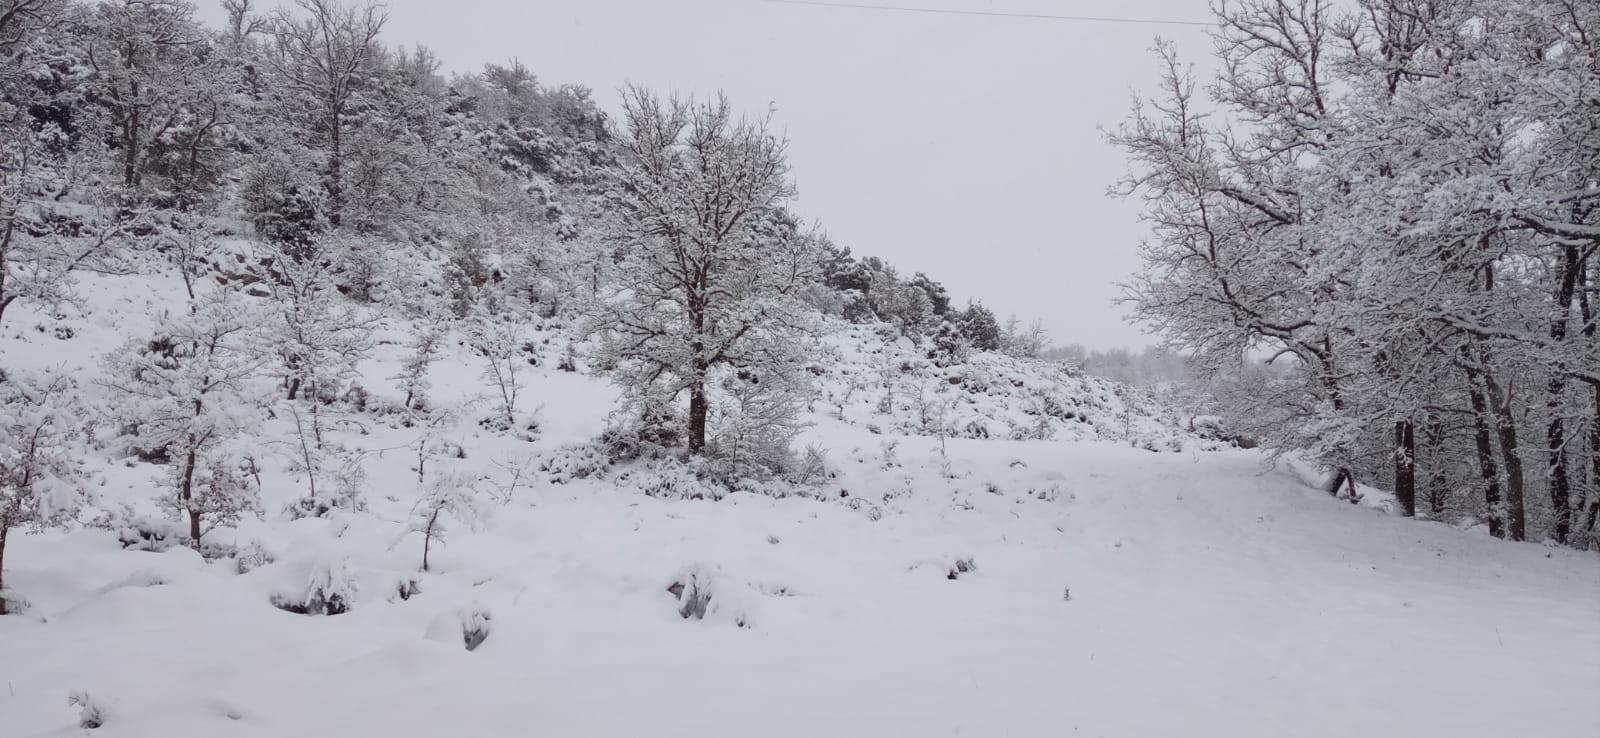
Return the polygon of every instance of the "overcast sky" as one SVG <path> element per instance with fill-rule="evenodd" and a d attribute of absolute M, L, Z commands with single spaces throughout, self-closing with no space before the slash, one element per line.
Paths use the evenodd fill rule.
<path fill-rule="evenodd" d="M 1104 142 L 1096 126 L 1114 124 L 1126 114 L 1132 88 L 1152 89 L 1158 71 L 1147 50 L 1158 33 L 1195 61 L 1210 45 L 1199 27 L 923 14 L 790 5 L 749 0 L 390 0 L 389 45 L 423 44 L 435 50 L 451 71 L 474 71 L 486 62 L 518 58 L 548 84 L 571 82 L 591 87 L 604 107 L 616 110 L 618 86 L 626 80 L 680 92 L 725 91 L 740 108 L 759 113 L 770 103 L 791 140 L 790 158 L 801 195 L 796 210 L 856 253 L 884 257 L 906 274 L 921 270 L 945 284 L 959 301 L 975 297 L 1000 314 L 1042 319 L 1056 343 L 1081 343 L 1094 348 L 1147 345 L 1154 340 L 1123 321 L 1125 309 L 1110 303 L 1137 263 L 1136 245 L 1147 229 L 1137 220 L 1137 202 L 1108 198 L 1104 191 L 1123 171 L 1121 156 Z M 1205 21 L 1210 17 L 1202 0 L 841 0 L 854 3 L 975 10 Z"/>

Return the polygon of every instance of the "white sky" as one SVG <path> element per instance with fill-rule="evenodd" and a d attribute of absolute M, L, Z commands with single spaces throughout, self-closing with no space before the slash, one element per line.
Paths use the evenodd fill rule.
<path fill-rule="evenodd" d="M 736 105 L 756 114 L 772 103 L 791 140 L 790 157 L 801 195 L 795 209 L 858 254 L 885 257 L 906 275 L 919 270 L 944 283 L 958 301 L 979 298 L 999 314 L 1042 319 L 1055 341 L 1099 348 L 1146 345 L 1154 340 L 1121 319 L 1126 309 L 1110 303 L 1137 263 L 1136 246 L 1147 230 L 1137 219 L 1138 203 L 1106 197 L 1105 190 L 1124 171 L 1120 154 L 1105 143 L 1096 126 L 1112 126 L 1126 114 L 1132 89 L 1152 90 L 1158 71 L 1148 51 L 1156 34 L 1172 40 L 1184 56 L 1197 63 L 1211 45 L 1200 27 L 959 16 L 795 6 L 751 0 L 388 0 L 387 44 L 430 46 L 452 71 L 474 71 L 486 62 L 518 58 L 548 84 L 571 82 L 590 86 L 605 108 L 615 111 L 618 86 L 626 80 L 677 92 L 725 91 Z M 841 0 L 868 4 L 1201 21 L 1210 20 L 1205 0 Z"/>

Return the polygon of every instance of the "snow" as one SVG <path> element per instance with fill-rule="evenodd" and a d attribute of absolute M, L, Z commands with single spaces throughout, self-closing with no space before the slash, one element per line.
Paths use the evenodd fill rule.
<path fill-rule="evenodd" d="M 1062 398 L 1090 411 L 1090 422 L 1058 424 L 1055 441 L 906 436 L 909 408 L 878 419 L 854 395 L 841 418 L 819 401 L 803 441 L 825 448 L 835 473 L 811 498 L 733 494 L 719 501 L 661 499 L 603 479 L 551 480 L 537 471 L 511 494 L 495 494 L 479 526 L 456 525 L 420 574 L 421 535 L 407 532 L 418 496 L 413 430 L 362 417 L 331 432 L 338 442 L 366 450 L 368 510 L 289 521 L 280 510 L 304 492 L 282 459 L 267 452 L 261 496 L 266 515 L 207 535 L 214 543 L 259 548 L 249 570 L 178 547 L 160 553 L 123 549 L 112 532 L 87 528 L 11 537 L 5 583 L 32 603 L 25 615 L 0 617 L 0 725 L 5 736 L 81 735 L 79 692 L 100 712 L 102 736 L 502 735 L 653 736 L 1492 736 L 1591 737 L 1600 721 L 1600 561 L 1590 552 L 1502 541 L 1331 499 L 1291 464 L 1270 468 L 1258 451 L 1212 450 L 1147 417 L 1141 432 L 1164 452 L 1154 454 L 1122 437 L 1117 397 L 1067 383 Z M 545 365 L 528 368 L 520 411 L 542 407 L 536 443 L 484 430 L 474 421 L 493 413 L 476 359 L 452 339 L 431 374 L 435 402 L 467 407 L 448 435 L 467 455 L 428 462 L 504 486 L 506 466 L 594 437 L 617 395 L 605 381 Z M 47 329 L 54 319 L 19 309 L 7 316 L 0 342 L 8 366 L 70 366 L 89 387 L 99 371 L 95 353 L 149 328 L 144 309 L 182 292 L 175 279 L 84 277 L 91 316 L 65 341 Z M 97 454 L 90 469 L 102 497 L 153 512 L 155 468 Z M 390 320 L 360 374 L 367 390 L 387 399 L 403 352 L 404 326 Z M 349 594 L 348 613 L 297 615 L 272 606 L 273 595 L 301 593 L 316 579 Z M 823 389 L 873 381 L 869 338 L 842 340 Z M 1012 426 L 1033 422 L 1009 395 L 985 395 L 962 412 Z M 713 596 L 704 618 L 683 617 L 671 584 L 693 577 Z M 471 625 L 493 625 L 470 652 L 461 634 Z M 558 326 L 533 332 L 557 347 L 564 338 Z M 281 417 L 261 430 L 271 439 L 287 432 Z"/>

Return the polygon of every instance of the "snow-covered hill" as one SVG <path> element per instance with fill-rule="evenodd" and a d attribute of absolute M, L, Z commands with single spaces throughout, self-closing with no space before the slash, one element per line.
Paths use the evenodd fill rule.
<path fill-rule="evenodd" d="M 939 366 L 927 358 L 927 347 L 919 347 L 885 325 L 855 325 L 835 321 L 824 342 L 823 358 L 811 366 L 821 393 L 817 406 L 839 420 L 883 433 L 1021 440 L 1114 440 L 1154 452 L 1224 448 L 1227 444 L 1197 436 L 1174 409 L 1161 406 L 1149 393 L 1079 372 L 1066 363 L 1016 358 L 993 352 L 978 352 L 951 366 Z"/>
<path fill-rule="evenodd" d="M 543 473 L 541 463 L 601 433 L 617 394 L 606 381 L 555 367 L 567 334 L 553 324 L 532 333 L 546 360 L 528 370 L 521 410 L 540 419 L 537 441 L 484 429 L 476 420 L 489 413 L 475 357 L 451 341 L 432 374 L 434 403 L 461 409 L 454 422 L 429 432 L 389 415 L 406 326 L 391 321 L 361 372 L 368 410 L 349 410 L 327 435 L 364 469 L 366 510 L 291 521 L 282 511 L 305 494 L 288 458 L 289 421 L 279 413 L 260 427 L 262 517 L 207 535 L 235 556 L 208 562 L 192 551 L 145 540 L 125 549 L 116 531 L 90 528 L 14 537 L 7 548 L 7 585 L 31 601 L 27 613 L 0 619 L 0 734 L 77 736 L 85 711 L 105 736 L 500 735 L 621 736 L 932 736 L 1593 736 L 1600 676 L 1600 564 L 1591 553 L 1503 541 L 1336 502 L 1253 451 L 1211 449 L 1150 409 L 1126 404 L 1110 383 L 1058 373 L 1047 365 L 984 356 L 955 371 L 932 368 L 910 346 L 848 328 L 816 371 L 821 394 L 802 442 L 826 450 L 831 473 L 807 496 L 730 495 L 716 502 L 641 495 L 642 468 L 593 479 Z M 0 346 L 10 366 L 68 365 L 93 394 L 98 352 L 149 330 L 148 309 L 181 304 L 174 277 L 88 278 L 88 320 L 9 312 Z M 415 448 L 426 431 L 449 450 L 426 463 L 482 479 L 476 513 L 431 547 L 431 572 L 418 572 L 424 540 L 411 529 L 420 495 Z M 108 443 L 90 465 L 102 509 L 127 501 L 149 516 L 157 467 L 125 459 Z M 307 616 L 280 609 L 318 587 L 348 612 Z M 943 406 L 942 427 L 986 431 L 928 432 Z"/>

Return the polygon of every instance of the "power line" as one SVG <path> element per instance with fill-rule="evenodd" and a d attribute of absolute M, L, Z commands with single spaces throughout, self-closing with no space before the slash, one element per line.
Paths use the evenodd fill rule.
<path fill-rule="evenodd" d="M 1046 20 L 1137 24 L 1196 26 L 1212 26 L 1216 24 L 1206 22 L 1177 20 L 1065 15 L 975 10 L 945 9 L 832 2 L 821 0 L 763 0 L 769 3 L 832 8 L 839 8 L 946 15 L 994 17 Z"/>

